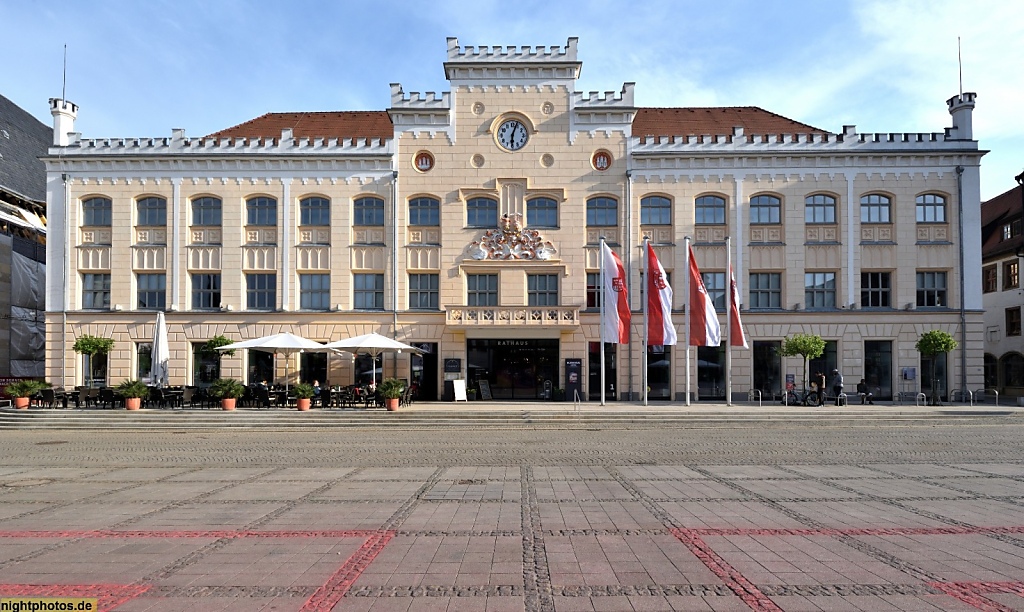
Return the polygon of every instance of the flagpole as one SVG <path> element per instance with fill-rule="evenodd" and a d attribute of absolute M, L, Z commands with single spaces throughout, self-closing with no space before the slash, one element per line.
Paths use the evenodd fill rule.
<path fill-rule="evenodd" d="M 690 281 L 690 237 L 684 238 L 684 267 L 685 271 L 684 275 L 684 294 L 686 302 L 684 326 L 685 330 L 685 341 L 684 345 L 685 359 L 685 406 L 691 406 L 690 391 L 691 384 L 690 371 L 690 322 L 692 303 L 691 304 Z"/>
<path fill-rule="evenodd" d="M 598 295 L 600 299 L 600 347 L 599 351 L 600 367 L 600 405 L 605 407 L 605 392 L 606 388 L 605 379 L 605 312 L 606 304 L 605 285 L 606 281 L 605 276 L 605 238 L 601 236 L 599 251 L 600 274 Z"/>
<path fill-rule="evenodd" d="M 731 375 L 732 361 L 731 345 L 732 341 L 731 319 L 732 307 L 732 296 L 731 241 L 731 237 L 726 237 L 726 252 L 727 256 L 726 260 L 726 306 L 725 310 L 726 316 L 726 339 L 725 343 L 726 347 L 725 363 L 726 383 L 726 400 L 727 406 L 732 406 L 732 379 Z"/>
<path fill-rule="evenodd" d="M 650 272 L 648 264 L 649 256 L 649 239 L 646 235 L 643 239 L 642 270 L 642 276 L 643 280 L 641 287 L 643 310 L 642 350 L 641 359 L 642 372 L 641 381 L 643 389 L 643 405 L 648 406 L 648 329 L 648 314 L 650 302 L 650 295 L 651 283 L 649 274 Z"/>

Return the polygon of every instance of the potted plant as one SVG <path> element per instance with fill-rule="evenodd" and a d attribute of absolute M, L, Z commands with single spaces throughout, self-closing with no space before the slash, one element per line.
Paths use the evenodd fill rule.
<path fill-rule="evenodd" d="M 125 406 L 127 410 L 139 410 L 141 406 L 141 400 L 149 395 L 149 388 L 145 383 L 137 379 L 126 379 L 119 384 L 116 388 L 118 393 L 125 398 Z"/>
<path fill-rule="evenodd" d="M 398 409 L 399 400 L 404 390 L 405 384 L 401 379 L 393 378 L 386 378 L 378 385 L 377 390 L 385 400 L 385 403 L 388 410 L 395 411 Z"/>
<path fill-rule="evenodd" d="M 292 389 L 297 399 L 297 404 L 296 406 L 299 411 L 307 411 L 310 409 L 311 399 L 315 393 L 315 389 L 311 384 L 305 383 L 297 383 Z"/>
<path fill-rule="evenodd" d="M 13 404 L 16 409 L 26 409 L 29 407 L 31 396 L 53 385 L 42 381 L 26 379 L 17 381 L 5 387 L 4 393 L 13 399 Z"/>
<path fill-rule="evenodd" d="M 246 388 L 240 381 L 229 378 L 220 378 L 213 381 L 209 390 L 211 394 L 221 400 L 222 409 L 228 411 L 233 411 L 236 407 L 237 399 L 241 397 L 245 394 Z"/>

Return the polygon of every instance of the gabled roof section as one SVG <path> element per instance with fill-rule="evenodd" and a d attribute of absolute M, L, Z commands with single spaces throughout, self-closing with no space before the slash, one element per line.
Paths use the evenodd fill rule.
<path fill-rule="evenodd" d="M 1024 242 L 1024 236 L 1018 235 L 1006 241 L 1002 240 L 1002 230 L 1004 225 L 1022 217 L 1022 187 L 1018 186 L 981 204 L 982 256 L 983 260 L 1006 253 L 1015 251 Z"/>
<path fill-rule="evenodd" d="M 825 134 L 829 132 L 798 122 L 757 107 L 696 107 L 694 108 L 638 108 L 632 127 L 632 136 L 644 139 L 649 137 L 726 136 L 732 136 L 735 127 L 742 127 L 745 135 L 814 134 Z"/>
<path fill-rule="evenodd" d="M 385 140 L 393 138 L 394 132 L 390 117 L 386 111 L 334 111 L 330 112 L 301 112 L 269 113 L 233 127 L 210 134 L 207 138 L 280 138 L 283 129 L 291 129 L 295 138 L 356 139 Z"/>
<path fill-rule="evenodd" d="M 46 172 L 45 165 L 39 158 L 47 154 L 48 148 L 52 143 L 52 128 L 44 124 L 5 97 L 0 95 L 0 189 L 45 207 L 46 195 Z"/>

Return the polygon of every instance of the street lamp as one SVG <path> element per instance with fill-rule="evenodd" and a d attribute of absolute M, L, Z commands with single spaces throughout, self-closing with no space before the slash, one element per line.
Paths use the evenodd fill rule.
<path fill-rule="evenodd" d="M 1024 258 L 1024 171 L 1022 173 L 1016 176 L 1015 180 L 1021 187 L 1021 206 L 1020 233 L 1022 236 L 1022 241 L 1016 250 L 1016 256 L 1019 258 Z M 1011 222 L 1011 234 L 1012 232 L 1012 220 Z"/>

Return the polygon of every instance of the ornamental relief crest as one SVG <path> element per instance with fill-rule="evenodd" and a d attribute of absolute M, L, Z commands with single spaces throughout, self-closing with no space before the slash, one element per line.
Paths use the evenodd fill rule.
<path fill-rule="evenodd" d="M 523 216 L 520 212 L 512 214 L 503 214 L 498 223 L 498 228 L 486 231 L 480 240 L 471 242 L 467 249 L 468 256 L 475 260 L 548 260 L 557 252 L 551 241 L 546 241 L 537 230 L 523 229 Z"/>

